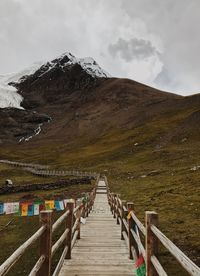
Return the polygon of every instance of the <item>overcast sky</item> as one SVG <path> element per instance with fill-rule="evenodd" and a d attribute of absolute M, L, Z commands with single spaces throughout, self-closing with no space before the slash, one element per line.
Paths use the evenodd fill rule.
<path fill-rule="evenodd" d="M 199 29 L 200 23 L 200 0 L 0 0 L 0 74 L 16 71 L 20 70 L 36 61 L 49 60 L 67 51 L 79 57 L 91 56 L 107 71 L 113 76 L 130 78 L 164 90 L 176 92 L 180 94 L 187 95 L 200 92 L 200 33 Z"/>

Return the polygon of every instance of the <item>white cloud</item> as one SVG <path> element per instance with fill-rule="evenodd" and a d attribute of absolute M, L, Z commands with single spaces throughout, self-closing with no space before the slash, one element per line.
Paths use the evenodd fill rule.
<path fill-rule="evenodd" d="M 194 93 L 200 91 L 200 61 L 199 54 L 200 42 L 199 31 L 200 19 L 199 15 L 200 5 L 199 0 L 125 0 L 41 0 L 0 0 L 0 73 L 4 73 L 19 70 L 36 61 L 50 59 L 66 51 L 70 51 L 79 57 L 92 56 L 106 70 L 112 74 L 121 77 L 128 77 L 161 88 L 177 92 L 177 90 L 184 94 Z M 122 42 L 123 52 L 118 46 Z M 111 49 L 116 52 L 111 53 Z"/>

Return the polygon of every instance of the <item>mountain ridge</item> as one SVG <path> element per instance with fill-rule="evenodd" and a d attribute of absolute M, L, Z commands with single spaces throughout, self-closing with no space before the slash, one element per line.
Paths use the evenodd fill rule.
<path fill-rule="evenodd" d="M 0 135 L 1 143 L 13 142 L 15 143 L 27 141 L 30 143 L 35 142 L 40 143 L 45 143 L 46 138 L 52 140 L 57 139 L 57 135 L 64 136 L 64 141 L 78 141 L 81 136 L 91 140 L 111 129 L 118 128 L 132 129 L 166 113 L 192 108 L 196 110 L 200 102 L 200 98 L 199 94 L 188 97 L 185 97 L 156 89 L 129 79 L 112 78 L 91 58 L 79 59 L 69 53 L 65 53 L 57 58 L 43 64 L 38 63 L 26 70 L 16 76 L 12 75 L 8 78 L 10 87 L 14 87 L 21 98 L 20 107 L 26 116 L 21 116 L 22 112 L 15 109 L 11 112 L 8 108 L 1 112 L 2 116 L 1 118 L 2 124 Z M 42 124 L 42 128 L 40 132 L 36 137 L 37 130 Z M 37 122 L 40 117 L 40 123 Z M 30 137 L 34 139 L 27 139 Z"/>

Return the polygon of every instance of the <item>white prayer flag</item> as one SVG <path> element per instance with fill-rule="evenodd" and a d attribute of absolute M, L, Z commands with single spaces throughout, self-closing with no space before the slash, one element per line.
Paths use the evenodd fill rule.
<path fill-rule="evenodd" d="M 63 201 L 59 201 L 60 209 L 63 210 L 64 210 L 64 202 Z"/>
<path fill-rule="evenodd" d="M 39 215 L 39 204 L 34 204 L 34 215 Z"/>
<path fill-rule="evenodd" d="M 80 217 L 80 221 L 83 225 L 84 224 L 86 223 L 86 219 L 82 217 Z"/>
<path fill-rule="evenodd" d="M 19 202 L 14 202 L 13 205 L 13 213 L 18 213 L 19 211 Z"/>

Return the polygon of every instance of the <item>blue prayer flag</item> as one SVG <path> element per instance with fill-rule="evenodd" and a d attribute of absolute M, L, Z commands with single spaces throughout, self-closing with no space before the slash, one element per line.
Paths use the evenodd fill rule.
<path fill-rule="evenodd" d="M 28 216 L 33 216 L 34 214 L 34 205 L 33 204 L 29 204 L 28 207 Z"/>
<path fill-rule="evenodd" d="M 55 200 L 55 207 L 57 211 L 60 211 L 61 210 L 60 203 L 58 200 Z"/>
<path fill-rule="evenodd" d="M 4 214 L 4 203 L 0 203 L 0 214 Z"/>

